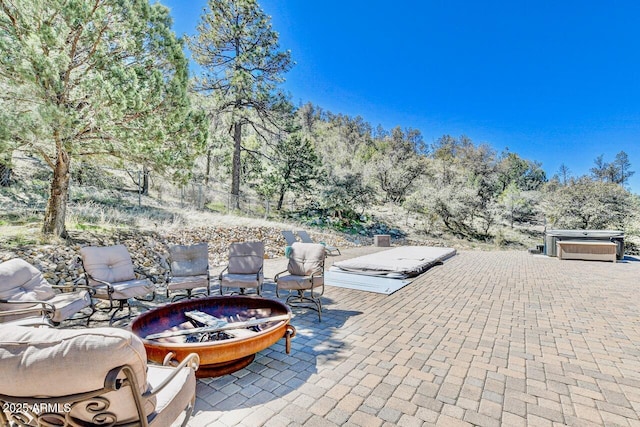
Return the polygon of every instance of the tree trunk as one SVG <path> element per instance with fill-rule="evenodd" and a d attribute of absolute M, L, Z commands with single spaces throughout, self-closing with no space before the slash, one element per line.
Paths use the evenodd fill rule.
<path fill-rule="evenodd" d="M 65 224 L 67 201 L 69 192 L 70 172 L 70 159 L 67 152 L 59 148 L 51 184 L 51 190 L 45 213 L 43 229 L 43 234 L 53 234 L 60 237 L 66 237 L 66 229 Z"/>
<path fill-rule="evenodd" d="M 5 187 L 9 187 L 11 183 L 11 178 L 12 170 L 9 164 L 1 164 L 0 162 L 0 186 Z"/>
<path fill-rule="evenodd" d="M 236 209 L 239 209 L 240 182 L 241 162 L 241 142 L 242 124 L 238 122 L 234 124 L 234 147 L 232 167 L 232 178 L 231 193 L 234 199 L 233 203 L 234 203 Z"/>
<path fill-rule="evenodd" d="M 150 172 L 146 165 L 144 165 L 143 168 L 143 174 L 142 181 L 141 194 L 144 195 L 148 195 L 149 193 L 149 180 Z"/>
<path fill-rule="evenodd" d="M 211 169 L 212 153 L 212 151 L 210 147 L 207 149 L 206 160 L 205 183 L 207 186 L 209 182 L 210 173 Z"/>
<path fill-rule="evenodd" d="M 286 190 L 284 183 L 280 188 L 279 191 L 279 197 L 277 206 L 277 210 L 280 211 L 282 207 Z"/>

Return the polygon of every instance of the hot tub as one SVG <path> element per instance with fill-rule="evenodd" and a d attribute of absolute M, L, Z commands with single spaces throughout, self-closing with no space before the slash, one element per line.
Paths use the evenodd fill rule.
<path fill-rule="evenodd" d="M 545 233 L 544 248 L 544 254 L 548 256 L 557 257 L 557 241 L 606 241 L 615 243 L 617 245 L 616 252 L 616 258 L 620 261 L 624 256 L 624 232 L 617 230 L 547 230 Z"/>

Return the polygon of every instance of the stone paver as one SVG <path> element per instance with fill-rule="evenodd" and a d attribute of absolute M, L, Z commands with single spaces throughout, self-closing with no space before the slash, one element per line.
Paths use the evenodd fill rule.
<path fill-rule="evenodd" d="M 374 426 L 381 425 L 472 426 L 528 425 L 553 426 L 640 425 L 640 300 L 637 296 L 640 279 L 640 262 L 632 258 L 616 263 L 560 260 L 513 251 L 464 251 L 389 296 L 327 286 L 323 299 L 323 323 L 318 323 L 316 313 L 295 309 L 292 324 L 298 329 L 290 356 L 285 354 L 284 340 L 257 355 L 253 365 L 226 377 L 198 381 L 196 408 L 189 426 L 332 425 Z M 267 260 L 264 273 L 269 278 L 286 267 L 286 260 Z M 342 257 L 352 257 L 377 248 L 346 249 Z M 275 297 L 273 283 L 266 282 L 266 296 Z"/>

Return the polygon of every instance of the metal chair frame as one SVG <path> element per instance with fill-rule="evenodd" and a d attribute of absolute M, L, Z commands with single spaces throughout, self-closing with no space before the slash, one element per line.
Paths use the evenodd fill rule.
<path fill-rule="evenodd" d="M 113 300 L 112 295 L 115 291 L 112 283 L 93 277 L 85 268 L 81 257 L 78 257 L 78 261 L 82 267 L 85 275 L 87 284 L 93 281 L 105 285 L 107 290 L 109 305 L 107 308 L 103 308 L 95 307 L 95 309 L 105 313 L 113 312 L 110 317 L 109 326 L 118 321 L 130 318 L 131 316 L 131 306 L 128 299 L 121 299 Z M 156 284 L 156 278 L 141 270 L 134 268 L 134 273 L 136 273 L 144 276 L 153 283 Z M 150 298 L 133 297 L 138 301 L 149 302 L 153 301 L 155 298 L 155 288 Z M 124 310 L 126 306 L 128 313 L 126 316 L 116 317 L 117 313 Z M 113 305 L 115 301 L 119 304 L 117 306 Z"/>
<path fill-rule="evenodd" d="M 303 289 L 285 289 L 289 292 L 285 302 L 292 307 L 302 307 L 311 309 L 317 312 L 320 323 L 322 319 L 322 303 L 321 298 L 324 293 L 325 287 L 324 282 L 320 285 L 315 285 L 313 280 L 320 277 L 324 278 L 324 271 L 325 261 L 323 258 L 322 263 L 322 274 L 313 274 L 306 276 L 296 276 L 306 281 L 310 281 L 310 287 Z M 278 273 L 274 276 L 274 280 L 276 283 L 276 294 L 279 299 L 280 297 L 280 288 L 278 285 L 278 279 L 286 273 L 290 274 L 288 269 Z M 314 290 L 321 286 L 323 288 L 319 294 L 314 294 Z M 305 291 L 309 291 L 309 296 L 305 296 Z M 297 291 L 295 292 L 292 296 L 292 291 Z"/>
<path fill-rule="evenodd" d="M 87 425 L 81 420 L 73 419 L 71 408 L 82 405 L 96 414 L 94 418 L 101 425 L 108 425 L 116 427 L 130 427 L 137 426 L 148 427 L 150 421 L 144 411 L 145 402 L 156 395 L 171 382 L 181 369 L 187 366 L 197 370 L 199 363 L 199 356 L 193 353 L 187 356 L 162 382 L 153 389 L 141 394 L 132 367 L 125 365 L 111 369 L 106 375 L 103 388 L 92 391 L 56 397 L 28 397 L 4 395 L 0 394 L 0 417 L 1 425 L 10 425 L 14 423 L 21 426 L 34 425 L 53 425 L 74 426 Z M 136 406 L 138 418 L 135 422 L 119 423 L 115 415 L 109 411 L 110 401 L 102 396 L 108 392 L 118 390 L 129 386 Z M 185 418 L 182 423 L 182 427 L 186 426 L 192 413 L 194 405 L 193 400 L 185 409 Z M 169 366 L 166 358 L 163 366 Z M 126 378 L 118 378 L 122 372 Z"/>

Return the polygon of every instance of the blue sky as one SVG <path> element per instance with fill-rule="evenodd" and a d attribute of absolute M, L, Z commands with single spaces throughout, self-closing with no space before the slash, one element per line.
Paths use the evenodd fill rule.
<path fill-rule="evenodd" d="M 310 102 L 332 112 L 362 117 L 374 126 L 380 124 L 388 130 L 396 126 L 418 128 L 428 144 L 446 133 L 454 136 L 467 135 L 476 143 L 488 143 L 499 152 L 506 148 L 527 159 L 539 161 L 550 178 L 564 162 L 575 176 L 589 173 L 596 157 L 602 154 L 605 161 L 613 161 L 618 151 L 626 151 L 636 173 L 628 182 L 634 194 L 640 191 L 640 1 L 521 1 L 397 0 L 393 1 L 361 0 L 324 0 L 320 2 L 301 0 L 257 0 L 263 10 L 272 17 L 273 28 L 280 34 L 281 49 L 290 49 L 296 65 L 285 77 L 284 87 L 296 104 Z M 193 34 L 206 0 L 160 0 L 171 9 L 177 35 Z"/>

